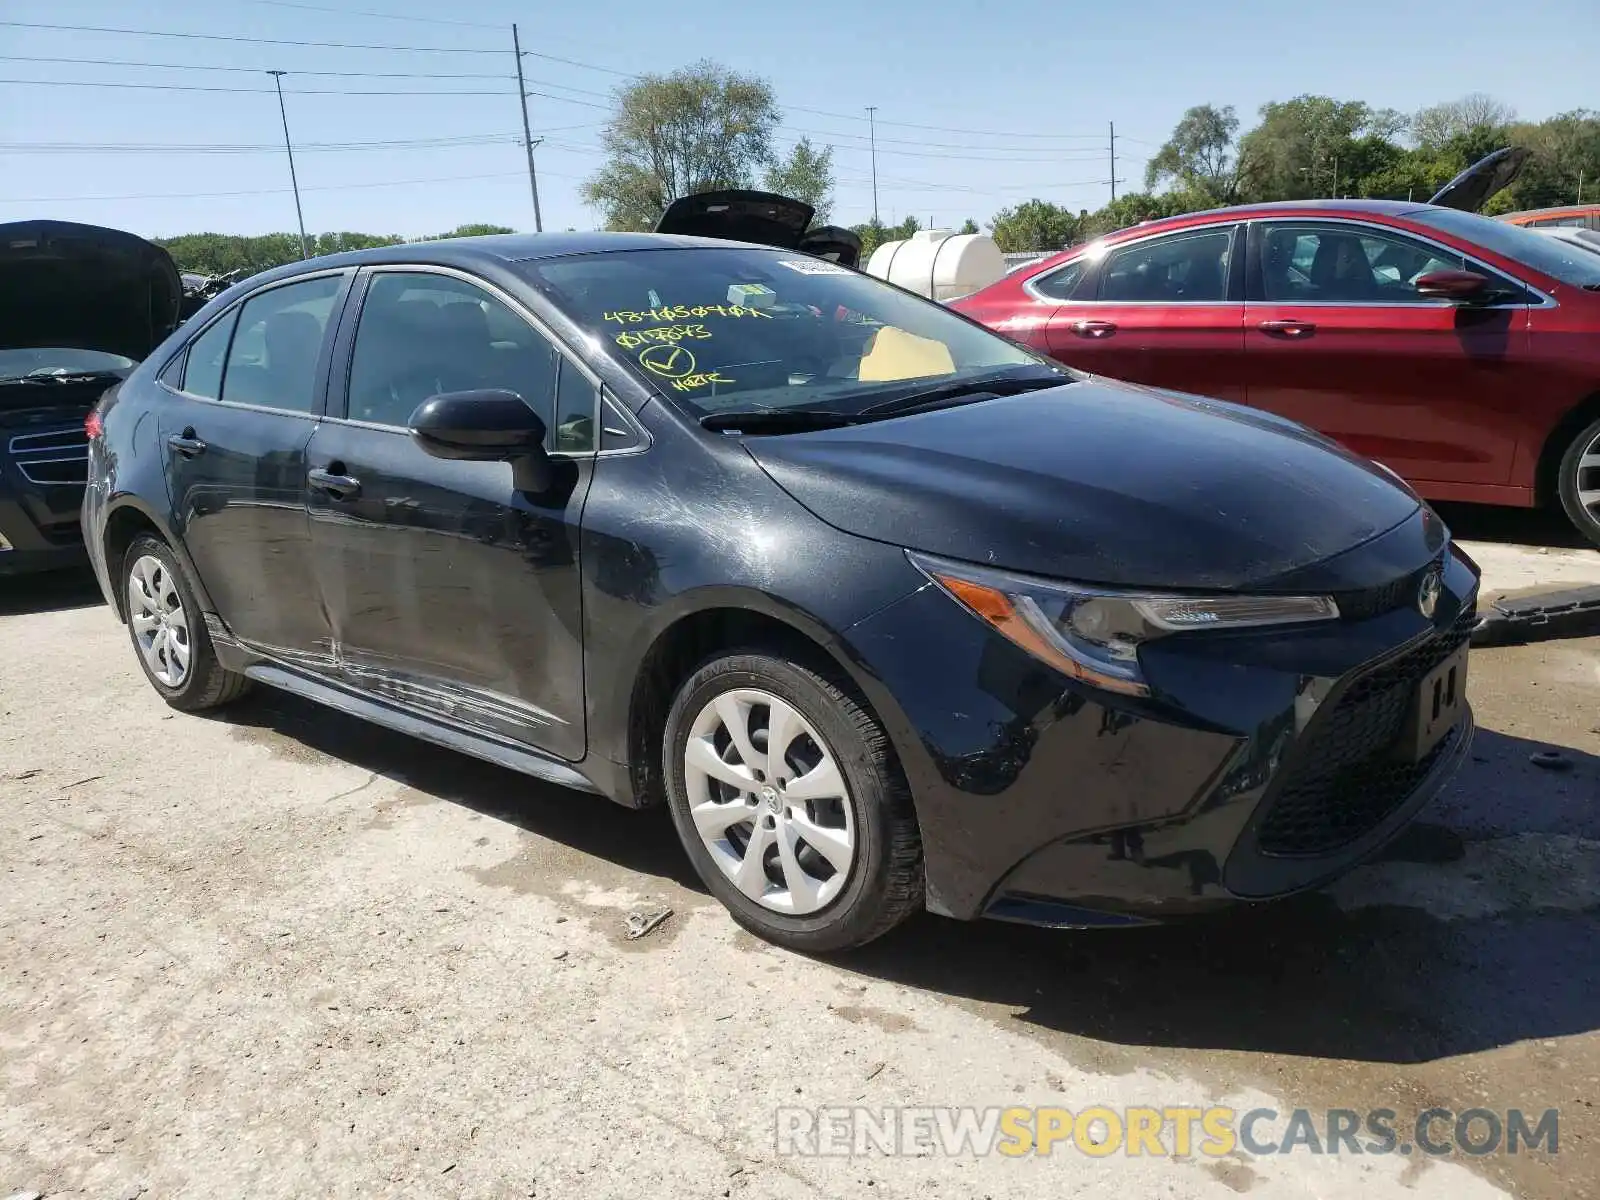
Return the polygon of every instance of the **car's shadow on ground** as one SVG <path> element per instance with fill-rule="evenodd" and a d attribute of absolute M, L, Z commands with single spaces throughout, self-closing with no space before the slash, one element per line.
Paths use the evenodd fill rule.
<path fill-rule="evenodd" d="M 1539 509 L 1522 509 L 1460 503 L 1439 502 L 1435 507 L 1456 539 L 1562 548 L 1592 549 L 1591 544 L 1581 537 L 1562 511 L 1557 508 Z"/>
<path fill-rule="evenodd" d="M 92 571 L 86 566 L 80 569 L 61 570 L 35 574 L 0 576 L 0 616 L 21 615 L 88 607 L 103 604 L 104 600 Z"/>
<path fill-rule="evenodd" d="M 672 881 L 696 891 L 704 892 L 678 842 L 666 809 L 629 810 L 603 798 L 546 783 L 484 761 L 431 744 L 276 690 L 258 688 L 242 701 L 216 713 L 218 719 L 280 744 L 307 748 L 370 771 L 423 793 L 455 803 L 632 871 Z"/>
<path fill-rule="evenodd" d="M 1571 767 L 1556 780 L 1527 762 L 1544 745 L 1481 731 L 1473 757 L 1451 789 L 1385 856 L 1422 891 L 1463 889 L 1461 912 L 1449 920 L 1418 907 L 1343 909 L 1324 893 L 1155 928 L 1094 932 L 1041 930 L 987 921 L 965 923 L 925 916 L 835 963 L 849 971 L 1008 1010 L 1033 1026 L 1131 1047 L 1249 1050 L 1370 1062 L 1412 1063 L 1600 1029 L 1600 894 L 1545 909 L 1478 899 L 1463 837 L 1476 840 L 1563 832 L 1600 840 L 1600 758 L 1568 750 Z M 596 797 L 566 791 L 278 693 L 264 692 L 227 711 L 228 720 L 272 733 L 644 875 L 668 879 L 703 895 L 664 810 L 628 811 Z"/>

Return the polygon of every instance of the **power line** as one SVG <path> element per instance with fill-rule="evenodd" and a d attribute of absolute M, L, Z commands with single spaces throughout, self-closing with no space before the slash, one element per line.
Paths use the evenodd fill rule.
<path fill-rule="evenodd" d="M 501 54 L 503 49 L 312 41 L 91 26 L 9 21 L 0 21 L 0 26 L 74 32 L 94 32 L 120 35 L 195 39 L 251 44 L 363 50 L 470 54 Z M 1033 133 L 953 127 L 878 118 L 877 125 L 978 137 L 995 137 L 1047 142 L 1073 141 L 1100 142 L 1103 135 L 1086 133 Z M 532 51 L 522 51 L 526 55 L 624 79 L 639 79 L 638 74 L 572 58 Z M 795 105 L 785 105 L 789 110 L 855 123 L 864 120 L 859 114 L 850 114 Z M 420 20 L 425 18 L 401 18 L 395 14 L 369 13 L 344 14 L 397 19 Z M 270 0 L 289 7 L 288 0 Z M 563 88 L 580 92 L 584 89 Z"/>
<path fill-rule="evenodd" d="M 153 194 L 33 197 L 14 198 L 7 201 L 14 204 L 39 203 L 95 202 L 172 199 L 217 198 L 289 193 L 289 188 L 255 189 L 206 193 L 188 192 Z M 361 183 L 311 186 L 300 190 L 304 191 L 332 191 L 447 183 L 509 178 L 526 179 L 525 171 L 379 181 Z M 561 178 L 576 178 L 562 174 Z"/>
<path fill-rule="evenodd" d="M 235 87 L 94 80 L 88 81 L 0 79 L 0 84 L 28 86 L 100 88 L 243 94 L 274 94 L 274 88 Z M 506 96 L 515 94 L 514 89 L 497 90 L 449 89 L 420 90 L 374 89 L 290 89 L 292 95 L 398 96 Z M 581 100 L 569 103 L 588 104 Z M 548 97 L 559 100 L 564 97 Z"/>
<path fill-rule="evenodd" d="M 0 54 L 0 60 L 23 62 L 225 72 L 234 73 L 260 74 L 261 68 L 204 64 L 154 62 L 136 60 Z M 311 76 L 365 78 L 474 79 L 513 80 L 514 76 L 503 73 L 467 72 L 463 73 L 381 72 L 338 70 L 307 70 L 297 69 L 291 74 Z"/>
<path fill-rule="evenodd" d="M 471 54 L 504 54 L 502 49 L 314 41 L 170 31 L 163 31 L 84 25 L 77 25 L 0 20 L 0 26 L 52 31 L 97 33 L 117 35 L 215 41 L 234 43 L 357 50 Z"/>

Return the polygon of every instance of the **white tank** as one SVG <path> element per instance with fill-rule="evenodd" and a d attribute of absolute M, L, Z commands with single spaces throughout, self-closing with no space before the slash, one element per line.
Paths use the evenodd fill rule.
<path fill-rule="evenodd" d="M 1002 278 L 1006 272 L 1004 256 L 993 239 L 985 234 L 955 234 L 947 230 L 922 230 L 908 239 L 884 243 L 873 252 L 865 268 L 868 273 L 936 301 L 949 301 L 974 292 Z"/>

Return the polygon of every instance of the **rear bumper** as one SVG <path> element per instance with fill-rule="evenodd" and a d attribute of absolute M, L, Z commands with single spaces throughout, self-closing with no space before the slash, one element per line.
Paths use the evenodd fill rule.
<path fill-rule="evenodd" d="M 1455 726 L 1422 762 L 1401 762 L 1394 750 L 1420 680 L 1467 641 L 1477 589 L 1476 567 L 1453 550 L 1445 557 L 1444 594 L 1431 621 L 1411 605 L 1366 618 L 1289 631 L 1175 638 L 1144 657 L 1153 697 L 1135 701 L 1078 688 L 975 620 L 937 590 L 927 588 L 848 632 L 865 689 L 891 733 L 914 796 L 923 838 L 929 908 L 960 919 L 985 915 L 1037 924 L 1083 926 L 1142 922 L 1287 895 L 1323 884 L 1363 861 L 1392 839 L 1443 786 L 1467 752 L 1474 726 L 1465 704 Z"/>
<path fill-rule="evenodd" d="M 0 576 L 20 574 L 81 566 L 84 561 L 84 549 L 75 524 L 43 526 L 36 522 L 29 508 L 4 480 L 0 480 Z"/>

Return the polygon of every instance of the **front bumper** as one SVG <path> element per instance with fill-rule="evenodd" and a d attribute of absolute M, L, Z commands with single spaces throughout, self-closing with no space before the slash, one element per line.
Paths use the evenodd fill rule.
<path fill-rule="evenodd" d="M 1145 650 L 1150 699 L 1116 697 L 1074 685 L 992 631 L 935 588 L 926 588 L 849 631 L 848 641 L 868 693 L 894 740 L 915 799 L 923 839 L 929 909 L 954 917 L 992 916 L 1041 924 L 1080 926 L 1138 922 L 1298 892 L 1337 877 L 1390 841 L 1439 790 L 1465 755 L 1473 731 L 1470 710 L 1421 763 L 1405 763 L 1391 756 L 1418 682 L 1469 638 L 1479 576 L 1471 561 L 1449 548 L 1444 557 L 1444 593 L 1431 620 L 1411 604 L 1319 626 L 1177 636 Z"/>

